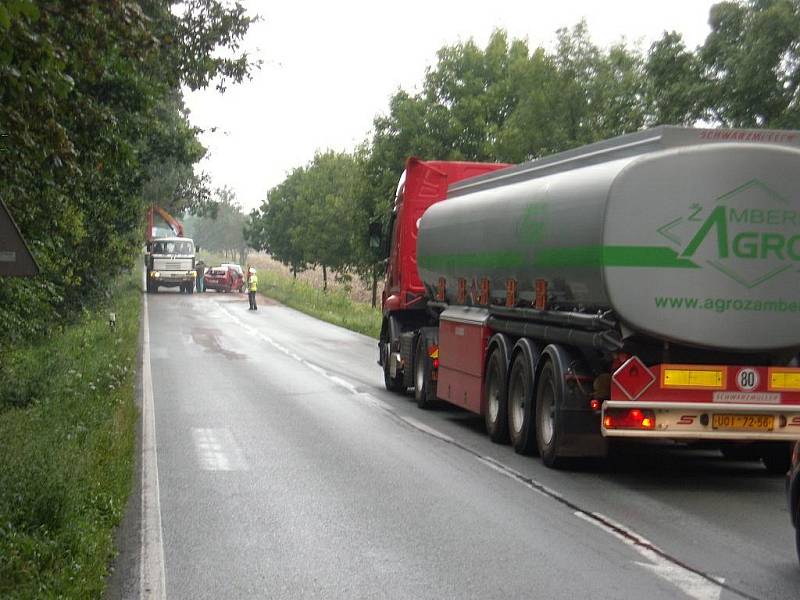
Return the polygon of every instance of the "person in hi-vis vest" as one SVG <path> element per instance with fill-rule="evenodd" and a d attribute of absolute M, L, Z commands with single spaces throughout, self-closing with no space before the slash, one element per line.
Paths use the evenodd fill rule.
<path fill-rule="evenodd" d="M 254 267 L 250 267 L 248 271 L 248 284 L 249 310 L 257 310 L 256 299 L 256 295 L 258 284 L 258 279 L 256 274 L 256 270 Z"/>

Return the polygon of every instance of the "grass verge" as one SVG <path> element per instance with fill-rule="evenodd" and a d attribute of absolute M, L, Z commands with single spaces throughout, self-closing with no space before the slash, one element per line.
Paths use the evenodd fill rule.
<path fill-rule="evenodd" d="M 327 293 L 304 282 L 269 271 L 259 270 L 259 292 L 284 304 L 320 319 L 375 338 L 379 337 L 381 322 L 381 310 L 372 308 L 370 304 L 355 302 L 339 291 L 328 291 Z"/>
<path fill-rule="evenodd" d="M 141 297 L 136 274 L 120 279 L 109 292 L 108 301 L 93 311 L 86 311 L 78 323 L 52 331 L 48 339 L 6 352 L 0 363 L 0 487 L 0 598 L 97 598 L 103 595 L 108 563 L 113 553 L 113 530 L 122 517 L 132 481 L 137 412 L 134 402 Z M 116 327 L 109 326 L 109 311 L 116 313 Z"/>

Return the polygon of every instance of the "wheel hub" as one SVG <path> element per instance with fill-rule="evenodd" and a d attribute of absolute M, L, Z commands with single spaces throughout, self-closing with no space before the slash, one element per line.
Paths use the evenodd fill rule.
<path fill-rule="evenodd" d="M 554 391 L 551 384 L 546 386 L 543 391 L 541 405 L 541 413 L 539 416 L 542 441 L 545 445 L 550 445 L 553 439 L 555 430 L 554 397 Z"/>
<path fill-rule="evenodd" d="M 496 380 L 496 376 L 491 377 L 489 384 L 487 396 L 489 417 L 492 422 L 496 421 L 499 413 L 499 392 Z"/>
<path fill-rule="evenodd" d="M 512 425 L 515 432 L 521 432 L 524 420 L 525 400 L 524 386 L 520 380 L 520 376 L 516 376 L 512 384 L 511 394 L 509 394 L 510 402 L 510 413 Z"/>

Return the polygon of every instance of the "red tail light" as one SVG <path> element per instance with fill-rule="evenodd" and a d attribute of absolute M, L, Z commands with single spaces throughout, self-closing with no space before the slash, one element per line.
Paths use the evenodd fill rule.
<path fill-rule="evenodd" d="M 603 420 L 603 424 L 606 429 L 643 429 L 650 430 L 655 428 L 656 419 L 653 411 L 644 409 L 608 409 L 605 413 Z"/>
<path fill-rule="evenodd" d="M 433 370 L 436 371 L 439 367 L 439 349 L 438 345 L 433 345 L 427 348 L 428 354 L 432 361 Z"/>

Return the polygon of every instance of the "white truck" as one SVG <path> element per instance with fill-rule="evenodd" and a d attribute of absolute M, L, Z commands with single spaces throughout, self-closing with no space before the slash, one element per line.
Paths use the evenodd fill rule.
<path fill-rule="evenodd" d="M 147 293 L 157 293 L 160 287 L 179 287 L 181 292 L 192 294 L 194 290 L 197 273 L 195 267 L 195 247 L 192 239 L 183 237 L 163 237 L 155 238 L 148 242 L 145 257 L 145 261 L 147 273 Z"/>

